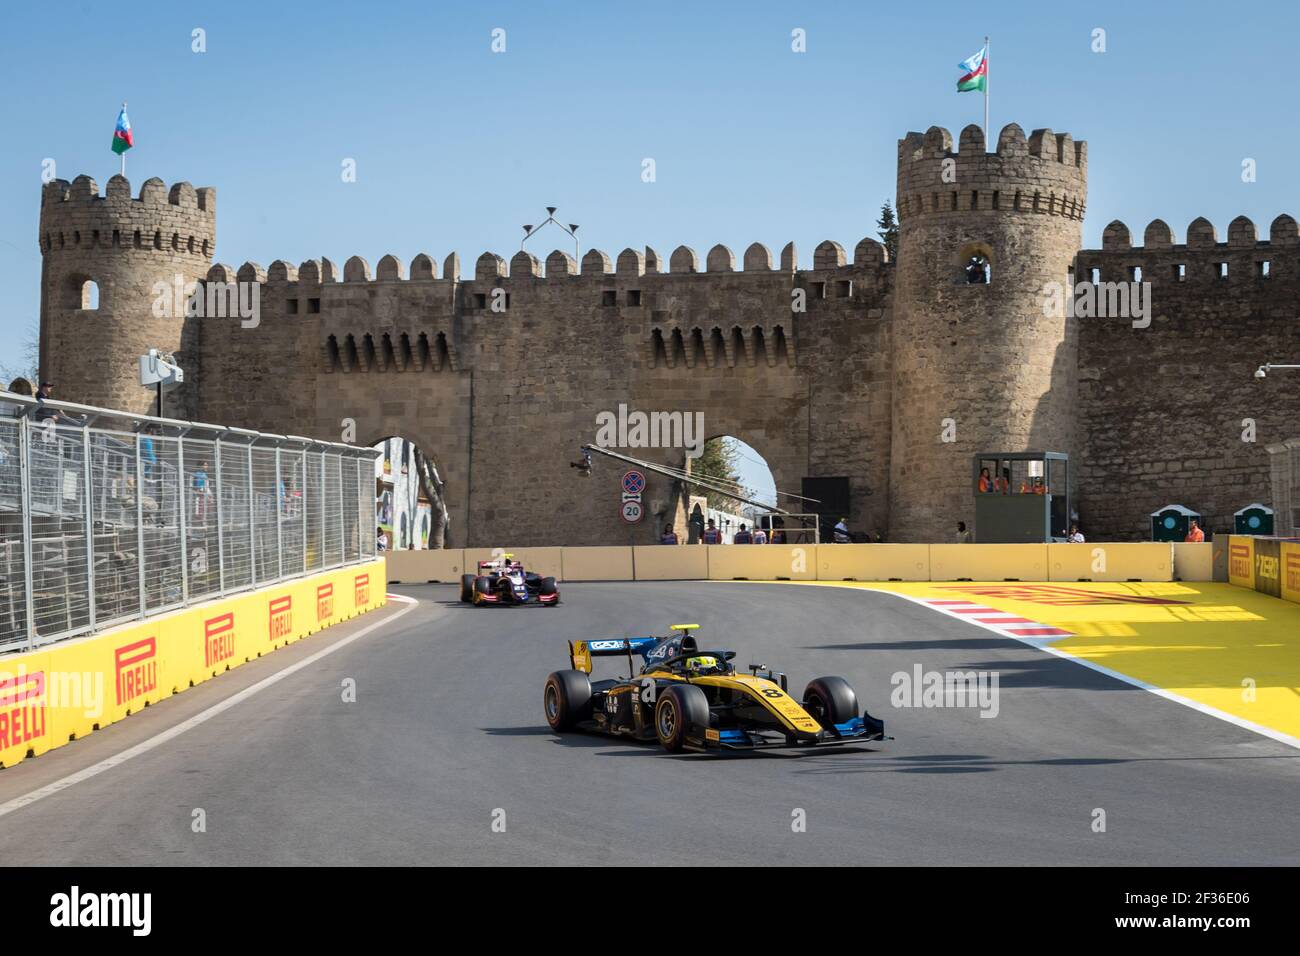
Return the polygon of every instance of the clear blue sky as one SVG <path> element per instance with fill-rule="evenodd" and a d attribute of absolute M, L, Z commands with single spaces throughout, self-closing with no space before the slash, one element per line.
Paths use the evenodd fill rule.
<path fill-rule="evenodd" d="M 793 238 L 806 264 L 819 240 L 834 238 L 848 248 L 874 231 L 880 203 L 894 194 L 896 138 L 938 123 L 956 131 L 982 114 L 979 94 L 956 94 L 957 64 L 991 34 L 992 123 L 1067 130 L 1090 143 L 1090 198 L 1084 239 L 1092 246 L 1109 220 L 1122 217 L 1138 235 L 1151 217 L 1166 217 L 1180 238 L 1191 218 L 1205 214 L 1224 235 L 1229 219 L 1244 212 L 1263 230 L 1278 212 L 1298 213 L 1295 174 L 1300 145 L 1294 77 L 1300 17 L 1296 3 L 1024 3 L 726 2 L 400 3 L 144 3 L 122 3 L 6 4 L 0 46 L 0 89 L 6 90 L 7 146 L 0 160 L 0 364 L 17 364 L 20 343 L 38 315 L 40 261 L 36 238 L 42 160 L 52 157 L 65 180 L 87 172 L 103 186 L 118 164 L 108 148 L 118 105 L 128 99 L 138 145 L 127 157 L 133 190 L 148 176 L 217 187 L 219 261 L 365 257 L 460 254 L 467 269 L 482 251 L 515 252 L 524 222 L 537 223 L 546 204 L 580 225 L 584 249 L 653 246 L 665 257 L 681 242 L 703 254 L 718 241 L 739 252 L 756 239 L 776 250 Z M 806 29 L 808 52 L 791 53 L 791 29 Z M 193 28 L 206 29 L 208 53 L 190 52 Z M 1244 157 L 1258 161 L 1258 182 L 1240 182 Z M 357 160 L 358 182 L 340 182 L 343 158 Z M 490 52 L 491 30 L 505 28 L 507 52 Z M 641 182 L 641 161 L 656 159 L 657 183 Z M 1107 31 L 1107 53 L 1089 49 L 1096 26 Z M 565 237 L 555 233 L 534 249 L 542 257 Z"/>

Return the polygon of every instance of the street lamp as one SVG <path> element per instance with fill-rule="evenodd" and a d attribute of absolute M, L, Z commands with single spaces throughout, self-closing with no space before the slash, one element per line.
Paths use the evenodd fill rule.
<path fill-rule="evenodd" d="M 576 233 L 579 228 L 578 224 L 572 224 L 565 225 L 554 218 L 557 207 L 546 207 L 549 216 L 539 225 L 526 224 L 522 226 L 525 234 L 520 247 L 522 251 L 526 242 L 548 224 L 554 224 L 575 240 L 575 261 L 580 261 L 579 246 Z"/>
<path fill-rule="evenodd" d="M 1267 363 L 1258 367 L 1254 374 L 1255 378 L 1260 379 L 1266 378 L 1268 370 L 1281 369 L 1296 370 L 1300 369 L 1300 364 L 1279 364 Z"/>

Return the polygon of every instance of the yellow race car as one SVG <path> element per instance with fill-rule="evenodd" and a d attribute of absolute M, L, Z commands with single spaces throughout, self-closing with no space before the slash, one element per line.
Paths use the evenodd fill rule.
<path fill-rule="evenodd" d="M 580 729 L 657 742 L 668 751 L 748 750 L 781 747 L 794 748 L 886 740 L 883 722 L 864 711 L 859 715 L 856 694 L 843 677 L 822 677 L 809 682 L 799 701 L 789 695 L 786 677 L 759 664 L 750 666 L 748 675 L 735 673 L 733 650 L 702 649 L 694 634 L 697 624 L 675 624 L 669 637 L 652 636 L 569 642 L 571 669 L 550 673 L 544 688 L 544 709 L 549 726 L 557 732 Z M 626 656 L 629 676 L 592 681 L 591 676 L 594 657 Z M 643 659 L 638 672 L 634 665 L 634 655 Z"/>

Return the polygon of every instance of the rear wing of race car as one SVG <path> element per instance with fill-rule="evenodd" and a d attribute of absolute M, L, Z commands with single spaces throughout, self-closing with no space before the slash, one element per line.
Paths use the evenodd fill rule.
<path fill-rule="evenodd" d="M 631 658 L 634 653 L 643 655 L 662 639 L 651 636 L 616 639 L 587 641 L 568 641 L 571 667 L 588 674 L 592 673 L 592 658 L 597 657 L 627 655 L 631 667 Z"/>

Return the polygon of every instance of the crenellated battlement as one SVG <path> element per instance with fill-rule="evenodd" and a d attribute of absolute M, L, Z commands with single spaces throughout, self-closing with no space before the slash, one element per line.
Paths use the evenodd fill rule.
<path fill-rule="evenodd" d="M 216 191 L 211 187 L 196 188 L 184 181 L 168 186 L 159 178 L 150 178 L 141 185 L 138 196 L 132 197 L 130 181 L 118 174 L 111 177 L 102 196 L 95 180 L 82 174 L 70 183 L 59 178 L 46 183 L 42 191 L 39 239 L 42 253 L 74 252 L 79 254 L 89 249 L 129 249 L 161 251 L 209 259 L 215 243 Z"/>
<path fill-rule="evenodd" d="M 1132 281 L 1136 279 L 1157 284 L 1190 282 L 1195 284 L 1265 280 L 1300 280 L 1300 231 L 1293 216 L 1281 214 L 1271 222 L 1268 239 L 1260 239 L 1254 222 L 1240 215 L 1229 224 L 1225 241 L 1220 241 L 1213 223 L 1200 216 L 1187 225 L 1184 242 L 1176 243 L 1172 230 L 1163 219 L 1155 219 L 1145 227 L 1142 245 L 1134 245 L 1129 227 L 1120 220 L 1112 221 L 1103 232 L 1101 249 L 1080 250 L 1076 260 L 1076 275 L 1079 281 Z"/>
<path fill-rule="evenodd" d="M 914 216 L 978 212 L 1019 213 L 1054 215 L 1082 221 L 1086 210 L 1087 180 L 1087 142 L 1074 140 L 1069 133 L 1055 133 L 1049 129 L 1036 129 L 1027 139 L 1019 125 L 1012 123 L 1001 129 L 994 153 L 987 152 L 983 131 L 978 125 L 968 125 L 960 135 L 959 148 L 954 151 L 952 133 L 941 127 L 931 127 L 926 133 L 910 132 L 898 142 L 897 208 L 900 221 Z"/>
<path fill-rule="evenodd" d="M 445 258 L 440 272 L 436 259 L 423 252 L 410 261 L 408 276 L 400 259 L 390 253 L 381 257 L 373 273 L 367 259 L 354 255 L 345 262 L 341 274 L 329 260 L 308 260 L 295 267 L 285 260 L 277 260 L 267 269 L 248 261 L 237 271 L 236 278 L 276 284 L 319 285 L 340 280 L 344 283 L 439 282 L 495 285 L 503 283 L 536 280 L 596 279 L 604 281 L 656 277 L 679 279 L 685 276 L 713 276 L 725 274 L 773 276 L 809 272 L 886 273 L 891 266 L 886 248 L 874 239 L 864 238 L 855 246 L 852 262 L 841 244 L 827 239 L 815 248 L 810 269 L 800 269 L 794 243 L 785 245 L 774 267 L 772 254 L 765 245 L 756 242 L 748 246 L 739 262 L 727 246 L 719 244 L 709 250 L 701 270 L 699 255 L 689 246 L 679 246 L 670 257 L 667 271 L 661 271 L 662 261 L 656 251 L 648 247 L 642 252 L 627 247 L 613 259 L 601 249 L 587 250 L 579 264 L 572 255 L 556 249 L 543 261 L 527 251 L 516 252 L 508 261 L 501 255 L 487 251 L 476 259 L 472 277 L 461 278 L 460 258 L 455 252 Z M 230 282 L 228 266 L 214 265 L 208 279 Z"/>

